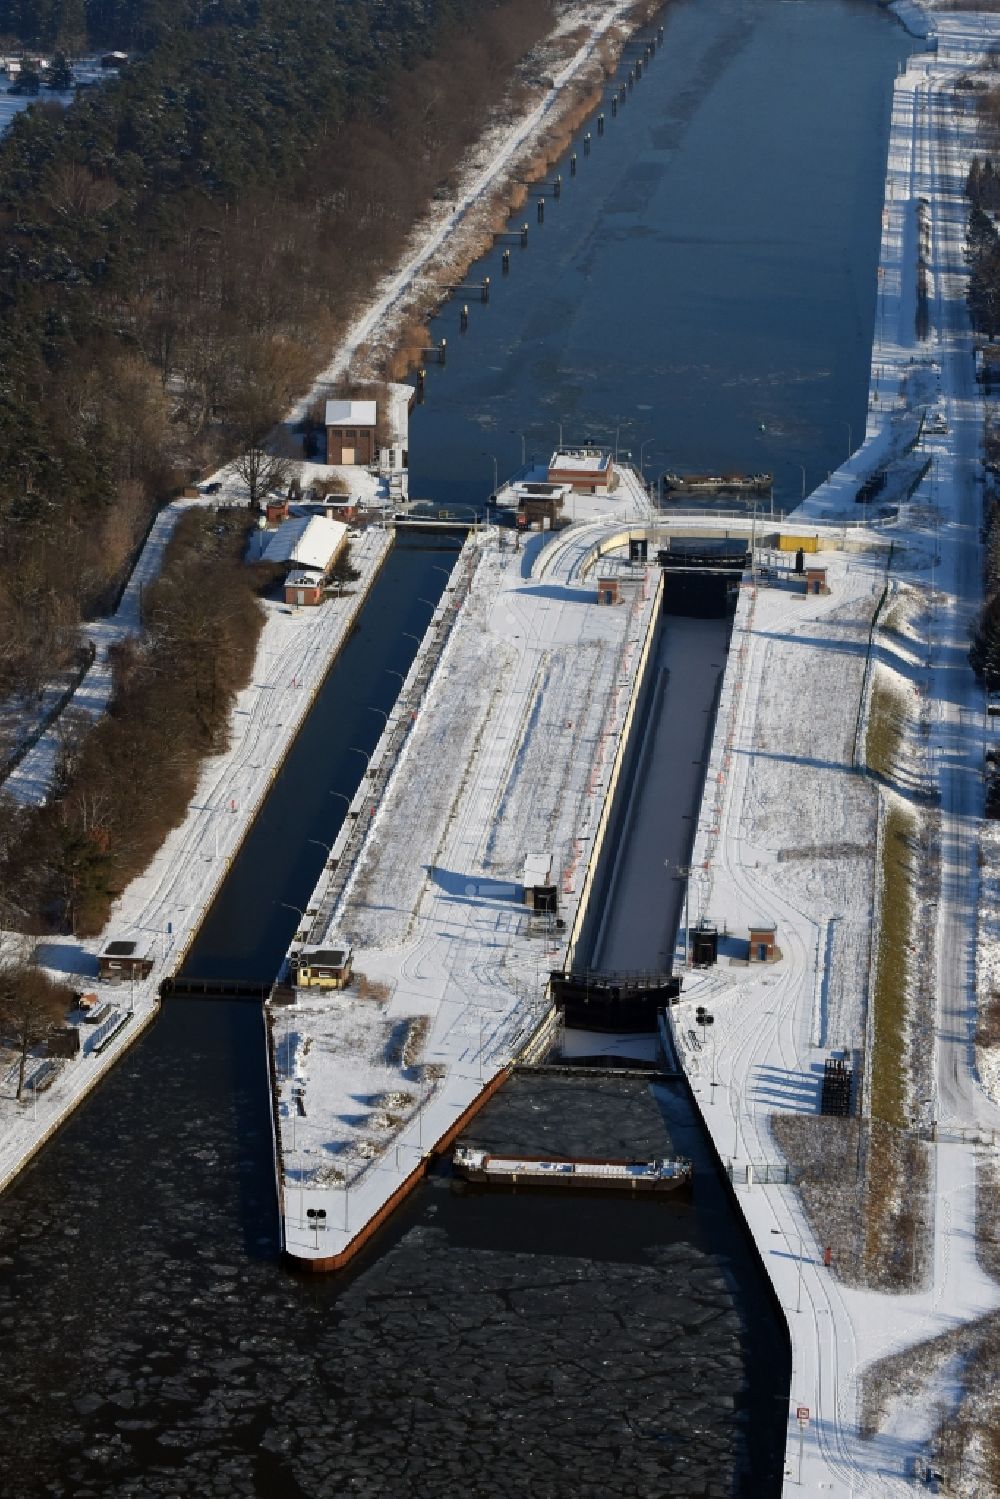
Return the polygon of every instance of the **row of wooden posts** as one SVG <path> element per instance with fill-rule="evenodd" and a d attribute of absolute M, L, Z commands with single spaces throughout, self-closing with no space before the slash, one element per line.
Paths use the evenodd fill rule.
<path fill-rule="evenodd" d="M 641 53 L 630 66 L 626 80 L 616 87 L 610 97 L 611 117 L 616 117 L 629 92 L 642 77 L 643 71 L 664 39 L 664 26 L 659 26 L 656 37 L 640 43 Z M 528 247 L 529 225 L 525 221 L 519 229 L 499 231 L 494 237 L 494 243 L 504 243 L 501 261 L 502 275 L 508 276 L 511 264 L 510 242 L 517 242 L 523 250 Z M 424 363 L 417 371 L 417 401 L 422 402 L 425 394 L 426 364 L 433 363 L 443 366 L 447 363 L 447 339 L 443 336 L 437 345 L 421 350 L 421 357 Z M 558 173 L 552 181 L 531 184 L 529 189 L 537 198 L 537 223 L 544 224 L 546 196 L 551 195 L 557 202 L 561 198 L 562 178 Z M 451 295 L 468 294 L 478 295 L 481 305 L 489 305 L 491 280 L 487 275 L 481 283 L 456 285 L 447 289 Z M 468 330 L 470 319 L 469 303 L 464 302 L 460 309 L 459 324 L 462 334 Z M 592 132 L 588 131 L 582 138 L 583 155 L 590 156 L 592 144 Z M 570 177 L 577 176 L 578 154 L 574 151 L 569 158 Z M 604 136 L 606 117 L 602 110 L 596 121 L 597 135 Z"/>

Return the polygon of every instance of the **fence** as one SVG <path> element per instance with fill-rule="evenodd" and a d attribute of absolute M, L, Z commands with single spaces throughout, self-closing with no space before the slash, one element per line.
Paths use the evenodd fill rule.
<path fill-rule="evenodd" d="M 736 1163 L 729 1161 L 726 1167 L 728 1178 L 734 1184 L 759 1185 L 783 1185 L 794 1184 L 796 1178 L 787 1162 L 760 1162 Z"/>

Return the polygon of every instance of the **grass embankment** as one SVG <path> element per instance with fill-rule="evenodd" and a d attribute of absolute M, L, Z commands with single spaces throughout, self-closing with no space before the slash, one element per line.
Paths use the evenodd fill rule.
<path fill-rule="evenodd" d="M 919 1269 L 920 1230 L 926 1186 L 925 1147 L 910 1132 L 910 1072 L 908 1009 L 913 944 L 918 816 L 891 790 L 884 815 L 877 873 L 877 941 L 869 1002 L 871 1007 L 870 1052 L 866 1060 L 869 1091 L 869 1122 L 862 1125 L 864 1173 L 863 1248 L 864 1276 L 870 1283 L 893 1286 L 909 1285 Z M 878 675 L 873 685 L 865 755 L 870 772 L 891 789 L 899 782 L 909 703 L 902 690 Z"/>

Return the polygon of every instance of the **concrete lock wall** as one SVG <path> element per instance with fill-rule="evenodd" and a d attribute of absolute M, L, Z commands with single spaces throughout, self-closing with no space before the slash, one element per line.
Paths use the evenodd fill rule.
<path fill-rule="evenodd" d="M 592 845 L 590 856 L 567 949 L 566 968 L 572 969 L 581 950 L 585 958 L 588 945 L 592 940 L 597 913 L 591 913 L 591 900 L 601 872 L 601 854 L 610 830 L 616 827 L 627 798 L 629 774 L 636 749 L 632 731 L 637 716 L 641 716 L 646 704 L 651 674 L 649 669 L 656 652 L 663 615 L 662 603 L 664 576 L 661 570 L 655 586 L 652 609 L 635 676 L 631 698 L 620 736 L 605 795 L 604 803 Z"/>

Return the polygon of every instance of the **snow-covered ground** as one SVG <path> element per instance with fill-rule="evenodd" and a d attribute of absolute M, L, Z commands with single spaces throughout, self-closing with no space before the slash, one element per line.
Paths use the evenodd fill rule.
<path fill-rule="evenodd" d="M 94 1032 L 84 1026 L 84 1049 L 78 1060 L 58 1063 L 55 1079 L 38 1097 L 29 1092 L 21 1104 L 16 1102 L 16 1069 L 0 1077 L 0 1189 L 130 1043 L 157 1010 L 159 983 L 175 970 L 186 947 L 199 926 L 339 648 L 347 638 L 370 583 L 389 550 L 392 538 L 380 528 L 369 528 L 352 546 L 352 563 L 361 575 L 348 594 L 327 600 L 318 608 L 292 609 L 278 602 L 269 603 L 252 682 L 238 695 L 231 723 L 229 749 L 205 762 L 195 795 L 184 820 L 168 837 L 147 870 L 130 885 L 113 909 L 107 928 L 98 937 L 81 941 L 55 938 L 39 946 L 39 962 L 78 990 L 96 993 L 128 1021 L 103 1052 L 94 1051 Z M 150 979 L 133 984 L 103 984 L 97 981 L 97 954 L 110 939 L 133 940 L 155 960 Z"/>

